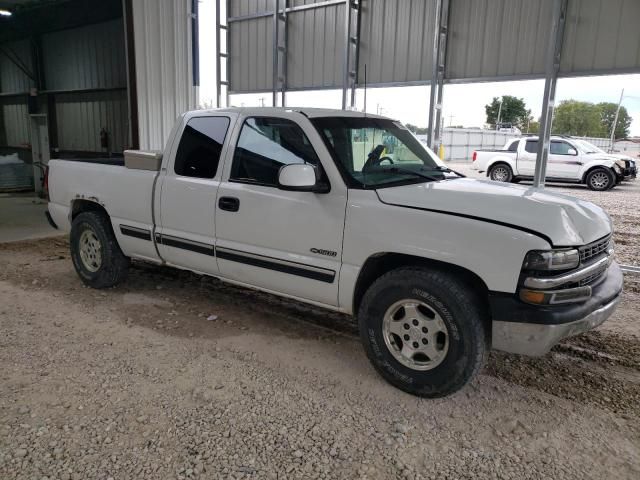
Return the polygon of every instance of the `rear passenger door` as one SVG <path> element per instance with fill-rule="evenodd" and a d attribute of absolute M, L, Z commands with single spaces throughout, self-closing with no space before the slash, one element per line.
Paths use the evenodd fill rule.
<path fill-rule="evenodd" d="M 340 270 L 347 191 L 335 168 L 330 174 L 339 176 L 331 178 L 327 175 L 327 164 L 332 161 L 317 132 L 308 120 L 299 114 L 282 112 L 282 117 L 248 117 L 242 123 L 230 165 L 225 164 L 225 175 L 219 191 L 216 219 L 216 250 L 221 275 L 229 279 L 281 293 L 331 305 L 338 304 L 338 275 Z M 307 163 L 317 167 L 319 178 L 330 185 L 329 193 L 289 191 L 279 189 L 276 183 L 281 166 L 292 163 Z"/>
<path fill-rule="evenodd" d="M 186 120 L 182 134 L 177 136 L 170 154 L 174 161 L 169 163 L 158 187 L 160 191 L 159 216 L 156 212 L 156 240 L 160 254 L 168 264 L 201 272 L 214 274 L 218 272 L 214 249 L 215 239 L 215 202 L 220 180 L 221 166 L 232 116 L 192 116 Z"/>
<path fill-rule="evenodd" d="M 517 157 L 517 169 L 519 175 L 530 176 L 534 175 L 538 144 L 538 139 L 529 139 L 524 142 L 524 147 L 520 146 Z"/>

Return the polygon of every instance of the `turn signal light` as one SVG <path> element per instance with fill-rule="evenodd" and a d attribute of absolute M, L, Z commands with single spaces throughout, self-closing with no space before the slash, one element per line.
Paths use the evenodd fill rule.
<path fill-rule="evenodd" d="M 520 290 L 519 295 L 521 300 L 527 303 L 537 305 L 555 305 L 581 302 L 591 298 L 592 291 L 590 286 L 581 286 L 583 287 L 569 288 L 569 289 L 538 291 L 524 288 Z"/>
<path fill-rule="evenodd" d="M 529 289 L 523 289 L 520 293 L 520 298 L 524 301 L 528 303 L 537 304 L 542 304 L 546 303 L 545 293 L 537 291 L 527 290 Z"/>

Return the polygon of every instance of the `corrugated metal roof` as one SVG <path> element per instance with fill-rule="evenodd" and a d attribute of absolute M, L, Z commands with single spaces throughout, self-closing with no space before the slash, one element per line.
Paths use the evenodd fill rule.
<path fill-rule="evenodd" d="M 545 62 L 552 25 L 552 0 L 450 0 L 449 28 L 445 79 L 450 80 L 507 80 L 545 77 Z M 429 82 L 432 74 L 433 34 L 436 0 L 361 0 L 361 28 L 358 84 L 363 85 L 365 63 L 369 84 Z M 640 0 L 569 0 L 560 76 L 595 74 L 640 72 Z M 344 50 L 344 7 L 333 5 L 289 14 L 288 89 L 341 88 Z M 266 91 L 272 89 L 272 17 L 231 23 L 231 92 Z M 273 12 L 275 0 L 236 0 L 231 2 L 232 16 Z M 317 2 L 311 0 L 289 0 L 289 7 Z"/>
<path fill-rule="evenodd" d="M 171 129 L 177 117 L 185 111 L 195 108 L 197 104 L 197 90 L 192 84 L 191 25 L 191 0 L 138 0 L 133 3 L 133 15 L 139 126 L 140 149 L 163 149 Z"/>
<path fill-rule="evenodd" d="M 640 70 L 640 0 L 582 0 L 580 1 L 569 1 L 560 71 L 564 75 L 588 73 Z"/>
<path fill-rule="evenodd" d="M 328 88 L 341 86 L 343 81 L 345 32 L 345 4 L 340 4 L 331 6 L 288 13 L 288 26 L 287 85 L 291 88 Z"/>
<path fill-rule="evenodd" d="M 551 26 L 553 0 L 452 0 L 450 5 L 449 24 L 449 35 L 447 45 L 447 58 L 446 79 L 494 78 L 503 77 L 543 76 L 545 69 L 545 57 Z"/>
<path fill-rule="evenodd" d="M 33 83 L 29 77 L 4 54 L 0 51 L 0 93 L 23 93 L 28 92 Z M 32 67 L 31 50 L 30 45 L 28 40 L 20 40 L 22 41 L 11 42 L 1 45 L 11 54 L 15 54 L 30 70 Z"/>
<path fill-rule="evenodd" d="M 364 83 L 364 64 L 367 66 L 367 84 L 401 82 L 409 82 L 430 80 L 432 73 L 433 41 L 436 4 L 436 0 L 370 0 L 362 3 L 361 12 L 361 30 L 359 64 L 359 84 Z"/>
<path fill-rule="evenodd" d="M 266 17 L 230 23 L 229 34 L 229 63 L 230 67 L 229 78 L 231 86 L 230 90 L 237 92 L 261 90 L 266 91 L 271 90 L 273 82 L 272 74 L 273 70 L 273 17 Z"/>
<path fill-rule="evenodd" d="M 124 28 L 122 19 L 46 34 L 42 38 L 43 58 L 46 90 L 92 89 L 97 88 L 126 87 L 126 69 L 124 39 Z"/>
<path fill-rule="evenodd" d="M 275 11 L 275 0 L 229 0 L 230 16 L 233 17 L 271 12 Z"/>

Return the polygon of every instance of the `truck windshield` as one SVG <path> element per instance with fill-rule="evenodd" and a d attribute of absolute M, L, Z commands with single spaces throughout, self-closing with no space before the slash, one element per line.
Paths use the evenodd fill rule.
<path fill-rule="evenodd" d="M 588 142 L 587 141 L 574 139 L 574 142 L 578 144 L 581 147 L 585 154 L 604 153 L 605 153 L 603 150 Z"/>
<path fill-rule="evenodd" d="M 350 188 L 379 188 L 411 183 L 419 183 L 446 179 L 447 170 L 432 151 L 425 146 L 407 129 L 401 123 L 386 119 L 354 117 L 325 117 L 311 120 L 321 135 Z"/>

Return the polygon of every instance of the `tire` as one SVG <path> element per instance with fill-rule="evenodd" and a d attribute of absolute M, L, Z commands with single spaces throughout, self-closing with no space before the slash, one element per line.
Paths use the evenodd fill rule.
<path fill-rule="evenodd" d="M 615 177 L 612 171 L 606 168 L 599 167 L 592 170 L 587 174 L 586 179 L 586 184 L 589 189 L 596 191 L 603 191 L 607 190 L 611 188 L 615 185 Z"/>
<path fill-rule="evenodd" d="M 130 261 L 123 253 L 118 244 L 112 229 L 108 216 L 103 213 L 94 211 L 81 213 L 73 220 L 70 235 L 70 244 L 71 256 L 76 272 L 85 284 L 97 289 L 113 287 L 126 278 Z M 81 242 L 86 246 L 81 249 Z"/>
<path fill-rule="evenodd" d="M 512 182 L 513 178 L 513 172 L 511 168 L 508 164 L 504 163 L 498 163 L 491 166 L 489 170 L 488 175 L 491 180 L 501 182 L 508 183 Z"/>
<path fill-rule="evenodd" d="M 358 314 L 359 331 L 367 356 L 383 378 L 396 387 L 408 393 L 423 397 L 434 398 L 446 396 L 462 388 L 476 375 L 484 363 L 489 349 L 489 336 L 484 327 L 485 314 L 477 294 L 454 276 L 443 271 L 409 267 L 397 269 L 387 273 L 374 282 L 364 295 Z M 407 347 L 419 345 L 426 339 L 425 348 L 431 341 L 433 358 L 420 352 L 414 354 L 412 360 L 403 355 L 399 342 L 403 344 L 408 337 Z M 411 336 L 402 338 L 392 334 L 391 330 L 407 331 Z M 419 305 L 417 319 L 413 321 L 412 316 L 416 316 L 411 303 Z M 445 337 L 438 331 L 443 325 L 446 329 Z M 395 310 L 400 303 L 400 310 Z"/>

